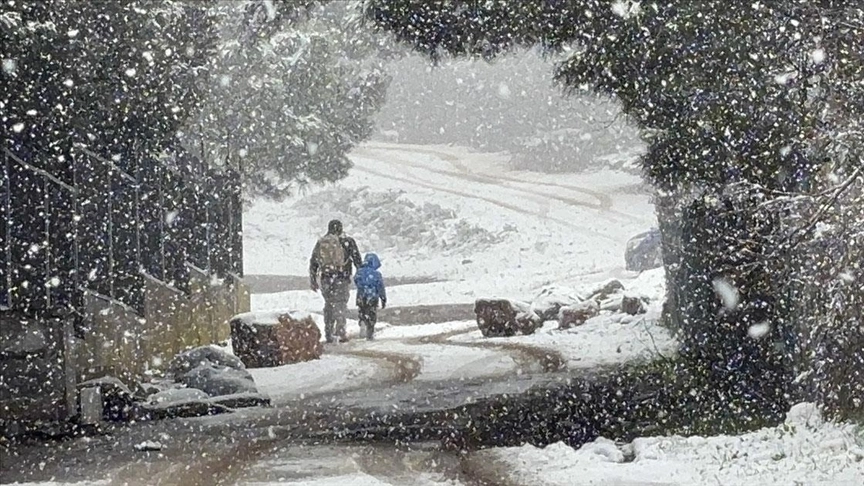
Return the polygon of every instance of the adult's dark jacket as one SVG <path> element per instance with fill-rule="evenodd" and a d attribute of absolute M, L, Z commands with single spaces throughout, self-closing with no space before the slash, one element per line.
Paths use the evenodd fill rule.
<path fill-rule="evenodd" d="M 327 234 L 335 234 L 339 235 L 339 239 L 346 257 L 346 261 L 342 268 L 337 270 L 327 269 L 322 268 L 320 260 L 319 243 L 317 242 L 310 258 L 309 273 L 311 284 L 315 286 L 320 271 L 322 279 L 342 280 L 350 282 L 354 268 L 359 268 L 362 264 L 362 258 L 358 248 L 356 242 L 353 238 L 329 230 Z"/>

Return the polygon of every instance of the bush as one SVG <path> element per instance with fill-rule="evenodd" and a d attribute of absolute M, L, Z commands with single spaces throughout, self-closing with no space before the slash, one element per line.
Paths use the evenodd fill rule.
<path fill-rule="evenodd" d="M 309 196 L 294 206 L 322 216 L 320 226 L 327 226 L 323 216 L 341 218 L 354 236 L 361 237 L 368 247 L 383 249 L 395 249 L 404 253 L 419 249 L 437 251 L 443 253 L 457 253 L 462 250 L 481 251 L 504 240 L 506 232 L 495 233 L 457 217 L 454 211 L 432 203 L 417 204 L 404 197 L 405 190 L 373 191 L 366 187 L 355 189 L 333 188 Z"/>

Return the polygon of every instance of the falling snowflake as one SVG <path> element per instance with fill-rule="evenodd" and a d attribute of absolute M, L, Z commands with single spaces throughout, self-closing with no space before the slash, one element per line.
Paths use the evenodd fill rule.
<path fill-rule="evenodd" d="M 167 211 L 165 214 L 164 219 L 165 223 L 170 226 L 173 224 L 178 215 L 178 211 Z"/>
<path fill-rule="evenodd" d="M 511 94 L 511 91 L 509 87 L 506 83 L 502 82 L 498 85 L 498 96 L 502 98 L 510 98 Z"/>
<path fill-rule="evenodd" d="M 797 77 L 797 71 L 789 71 L 776 75 L 773 80 L 778 84 L 782 85 L 786 85 Z"/>
<path fill-rule="evenodd" d="M 640 3 L 628 0 L 618 0 L 612 3 L 611 8 L 612 12 L 617 16 L 628 21 L 631 18 L 638 17 L 642 12 Z"/>
<path fill-rule="evenodd" d="M 306 148 L 307 152 L 310 156 L 314 156 L 317 152 L 319 147 L 319 144 L 315 142 L 310 141 L 306 143 Z"/>
<path fill-rule="evenodd" d="M 762 338 L 768 334 L 771 329 L 771 325 L 767 321 L 762 323 L 754 324 L 748 328 L 748 336 L 753 339 L 757 340 Z"/>
<path fill-rule="evenodd" d="M 264 0 L 263 4 L 265 8 L 268 21 L 272 21 L 276 16 L 276 8 L 272 0 Z"/>
<path fill-rule="evenodd" d="M 17 62 L 12 59 L 3 59 L 2 64 L 2 68 L 5 73 L 9 75 L 15 75 L 17 68 Z"/>
<path fill-rule="evenodd" d="M 810 53 L 810 58 L 813 64 L 819 65 L 823 63 L 826 58 L 826 54 L 823 48 L 817 48 Z"/>
<path fill-rule="evenodd" d="M 713 280 L 712 285 L 715 291 L 719 297 L 725 309 L 732 310 L 738 306 L 739 300 L 739 290 L 735 287 L 724 278 L 717 278 Z"/>

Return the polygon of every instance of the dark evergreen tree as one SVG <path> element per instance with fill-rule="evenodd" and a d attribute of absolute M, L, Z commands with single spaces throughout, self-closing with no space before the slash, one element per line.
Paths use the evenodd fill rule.
<path fill-rule="evenodd" d="M 40 1 L 3 2 L 0 8 L 0 54 L 4 68 L 0 76 L 0 105 L 3 111 L 2 132 L 5 145 L 45 154 L 44 162 L 49 165 L 54 156 L 67 154 L 73 143 L 86 144 L 107 157 L 120 156 L 126 162 L 131 150 L 156 153 L 170 143 L 178 127 L 201 97 L 194 80 L 215 46 L 214 32 L 205 10 L 206 2 L 139 0 L 109 1 L 52 0 Z"/>
<path fill-rule="evenodd" d="M 255 21 L 250 25 L 241 14 L 261 6 L 254 2 L 245 5 L 230 2 L 217 4 L 212 10 L 221 30 L 218 53 L 208 65 L 208 74 L 201 79 L 207 96 L 182 131 L 182 138 L 186 146 L 211 165 L 232 167 L 242 173 L 247 196 L 283 197 L 304 182 L 334 182 L 346 176 L 351 164 L 346 154 L 357 144 L 372 135 L 373 117 L 383 102 L 388 80 L 380 68 L 377 56 L 377 37 L 359 25 L 359 14 L 339 3 L 314 8 L 304 7 L 304 16 L 278 30 L 263 28 L 265 34 L 253 34 L 261 29 Z M 263 23 L 280 21 L 261 19 Z"/>

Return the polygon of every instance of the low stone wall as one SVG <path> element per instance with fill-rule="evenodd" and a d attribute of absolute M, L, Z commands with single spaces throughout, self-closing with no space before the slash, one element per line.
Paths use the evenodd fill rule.
<path fill-rule="evenodd" d="M 232 276 L 227 281 L 213 282 L 203 271 L 192 268 L 191 292 L 187 294 L 145 274 L 143 316 L 138 315 L 133 309 L 96 294 L 85 294 L 85 320 L 88 324 L 86 335 L 78 350 L 78 370 L 82 380 L 108 375 L 116 376 L 125 382 L 131 382 L 147 370 L 164 368 L 175 354 L 190 347 L 225 342 L 230 336 L 229 319 L 236 314 L 249 311 L 250 299 L 248 289 L 241 279 Z"/>

